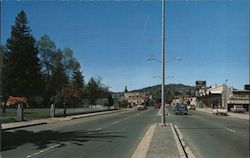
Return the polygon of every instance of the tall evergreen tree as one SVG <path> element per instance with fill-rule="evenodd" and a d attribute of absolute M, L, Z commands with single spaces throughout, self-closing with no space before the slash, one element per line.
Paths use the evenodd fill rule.
<path fill-rule="evenodd" d="M 21 11 L 16 18 L 15 25 L 12 26 L 11 37 L 7 39 L 8 56 L 8 60 L 7 64 L 8 70 L 6 73 L 6 75 L 8 82 L 6 83 L 8 88 L 8 95 L 25 96 L 35 96 L 40 95 L 42 88 L 42 81 L 41 77 L 39 61 L 38 56 L 37 58 L 38 53 L 37 49 L 35 45 L 35 40 L 31 33 L 31 29 L 27 26 L 28 20 L 24 11 Z"/>
<path fill-rule="evenodd" d="M 6 47 L 2 45 L 0 47 L 0 94 L 1 96 L 5 96 L 6 98 L 6 89 L 7 91 L 6 83 L 7 79 L 5 73 L 6 75 L 7 67 L 6 63 L 8 58 L 7 53 L 8 52 Z"/>
<path fill-rule="evenodd" d="M 126 85 L 125 88 L 124 92 L 128 92 L 127 87 Z"/>
<path fill-rule="evenodd" d="M 99 88 L 97 82 L 93 79 L 95 78 L 91 77 L 88 83 L 88 88 L 87 86 L 89 99 L 91 105 L 95 105 L 96 104 L 96 100 L 98 97 Z"/>
<path fill-rule="evenodd" d="M 77 70 L 73 72 L 73 79 L 72 77 L 73 81 L 73 87 L 78 90 L 81 91 L 83 90 L 84 84 L 84 76 L 83 76 L 81 71 L 79 70 Z"/>

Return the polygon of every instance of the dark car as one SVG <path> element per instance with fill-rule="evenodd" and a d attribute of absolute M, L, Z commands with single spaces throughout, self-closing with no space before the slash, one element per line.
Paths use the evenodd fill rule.
<path fill-rule="evenodd" d="M 182 104 L 178 104 L 174 107 L 174 111 L 176 115 L 179 114 L 183 114 L 187 115 L 188 113 L 188 109 L 186 105 Z"/>

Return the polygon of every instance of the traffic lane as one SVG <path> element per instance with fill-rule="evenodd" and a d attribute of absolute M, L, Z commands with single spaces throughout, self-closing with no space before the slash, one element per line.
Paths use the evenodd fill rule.
<path fill-rule="evenodd" d="M 16 157 L 18 153 L 18 157 L 36 156 L 46 154 L 50 152 L 54 152 L 58 149 L 60 149 L 66 146 L 83 146 L 92 141 L 104 142 L 108 142 L 113 139 L 126 139 L 126 134 L 114 131 L 105 131 L 104 129 L 112 126 L 118 124 L 123 121 L 128 120 L 128 117 L 132 119 L 138 115 L 143 114 L 143 111 L 131 111 L 122 113 L 104 115 L 69 121 L 61 122 L 58 124 L 54 124 L 42 125 L 38 128 L 32 127 L 25 128 L 21 130 L 17 130 L 7 131 L 8 133 L 3 134 L 6 139 L 8 136 L 8 140 L 4 140 L 5 149 L 1 152 L 3 157 Z M 64 151 L 59 154 L 63 156 Z M 70 154 L 70 151 L 66 152 Z M 6 141 L 8 141 L 7 145 Z"/>
<path fill-rule="evenodd" d="M 197 111 L 190 111 L 189 110 L 190 114 L 195 114 L 194 117 L 196 117 L 196 116 L 200 119 L 207 119 L 207 117 L 218 126 L 224 127 L 225 129 L 230 131 L 236 133 L 245 138 L 248 137 L 249 139 L 249 121 L 244 119 L 237 118 L 225 116 L 218 115 L 214 115 L 210 113 L 203 112 Z"/>
<path fill-rule="evenodd" d="M 151 109 L 152 110 L 148 110 L 138 113 L 141 115 L 136 115 L 136 116 L 115 124 L 105 129 L 102 130 L 106 131 L 110 131 L 120 133 L 126 138 L 116 139 L 115 139 L 107 143 L 103 142 L 97 142 L 93 141 L 88 143 L 89 144 L 82 147 L 83 148 L 73 149 L 77 152 L 76 150 L 83 151 L 79 157 L 83 157 L 100 158 L 100 157 L 115 158 L 119 157 L 120 158 L 130 158 L 135 150 L 140 141 L 140 140 L 144 135 L 148 128 L 150 124 L 154 123 L 154 122 L 160 120 L 156 116 L 156 111 Z M 50 156 L 54 158 L 54 155 Z M 68 155 L 64 157 L 68 157 L 70 155 Z"/>
<path fill-rule="evenodd" d="M 53 142 L 59 142 L 69 138 L 69 132 L 73 126 L 75 130 L 85 128 L 84 131 L 89 132 L 88 128 L 96 130 L 108 124 L 112 121 L 116 121 L 121 118 L 127 117 L 128 116 L 132 116 L 138 113 L 137 111 L 129 111 L 122 113 L 116 113 L 105 115 L 100 115 L 98 116 L 79 119 L 68 121 L 64 121 L 55 123 L 36 126 L 29 127 L 13 130 L 6 131 L 2 132 L 2 146 L 1 150 L 3 155 L 8 155 L 17 154 L 11 149 L 15 149 L 19 154 L 25 156 L 26 152 L 24 151 L 34 150 L 38 150 L 46 148 Z M 70 133 L 74 136 L 80 133 L 72 132 Z M 9 156 L 12 157 L 14 156 Z"/>
<path fill-rule="evenodd" d="M 141 111 L 129 118 L 119 122 L 118 123 L 114 122 L 106 128 L 100 130 L 101 132 L 106 133 L 120 133 L 119 138 L 104 140 L 100 140 L 96 141 L 96 140 L 89 141 L 80 146 L 75 144 L 69 143 L 64 147 L 57 150 L 53 150 L 51 154 L 48 152 L 40 156 L 48 158 L 63 157 L 86 157 L 97 158 L 104 157 L 113 158 L 111 157 L 118 158 L 116 157 L 122 158 L 126 158 L 131 157 L 140 140 L 139 138 L 143 136 L 147 129 L 150 121 L 154 121 L 154 117 L 156 116 L 156 112 L 153 110 L 147 110 L 145 111 Z"/>
<path fill-rule="evenodd" d="M 225 116 L 218 115 L 214 115 L 210 113 L 203 112 L 191 110 L 188 111 L 188 112 L 192 119 L 197 119 L 201 120 L 206 121 L 209 119 L 215 125 L 220 127 L 224 127 L 225 129 L 230 131 L 232 132 L 236 132 L 240 135 L 244 137 L 249 137 L 249 121 L 247 120 Z M 171 112 L 172 113 L 173 113 L 172 109 Z"/>
<path fill-rule="evenodd" d="M 176 125 L 177 125 L 183 135 L 185 143 L 190 147 L 194 154 L 198 157 L 249 157 L 249 128 L 244 127 L 240 129 L 236 132 L 232 132 L 227 126 L 232 125 L 239 122 L 240 119 L 225 119 L 223 116 L 219 117 L 214 117 L 212 114 L 202 113 L 194 111 L 189 111 L 190 115 L 184 116 L 186 115 L 174 115 L 171 110 L 168 120 Z M 239 125 L 243 127 L 248 124 L 245 121 L 241 120 Z"/>

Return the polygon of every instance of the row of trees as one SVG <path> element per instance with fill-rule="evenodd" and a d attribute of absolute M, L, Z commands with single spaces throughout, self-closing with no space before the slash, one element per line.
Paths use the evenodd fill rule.
<path fill-rule="evenodd" d="M 50 39 L 48 35 L 43 35 L 37 42 L 31 33 L 31 30 L 28 26 L 28 20 L 24 11 L 21 11 L 17 16 L 14 24 L 11 29 L 11 35 L 7 40 L 6 45 L 2 46 L 0 50 L 1 68 L 1 96 L 25 96 L 29 98 L 31 105 L 41 106 L 42 105 L 48 107 L 52 102 L 58 106 L 62 106 L 63 101 L 73 106 L 81 102 L 83 98 L 88 98 L 91 105 L 94 105 L 97 98 L 103 98 L 101 97 L 109 98 L 109 105 L 112 104 L 112 97 L 107 88 L 102 84 L 100 79 L 91 78 L 86 86 L 80 64 L 74 56 L 73 51 L 69 48 L 61 49 L 57 48 L 54 42 Z"/>

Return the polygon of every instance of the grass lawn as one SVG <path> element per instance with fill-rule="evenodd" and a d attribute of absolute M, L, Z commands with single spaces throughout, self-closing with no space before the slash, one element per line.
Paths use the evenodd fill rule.
<path fill-rule="evenodd" d="M 48 118 L 49 116 L 49 109 L 24 109 L 24 120 L 31 120 L 43 118 Z M 1 111 L 0 119 L 1 123 L 5 123 L 14 122 L 16 121 L 16 109 L 7 109 L 5 113 L 2 113 Z"/>
<path fill-rule="evenodd" d="M 39 119 L 44 118 L 49 118 L 50 116 L 50 109 L 48 108 L 24 108 L 24 121 L 31 120 Z M 0 121 L 1 123 L 5 123 L 16 122 L 16 109 L 6 109 L 6 113 L 2 113 L 2 109 L 0 109 Z M 97 111 L 107 110 L 109 108 L 105 107 L 103 108 L 68 108 L 67 111 L 67 115 L 79 114 L 83 113 L 87 113 Z M 64 109 L 60 108 L 56 108 L 55 112 L 57 117 L 63 116 L 63 113 Z"/>

